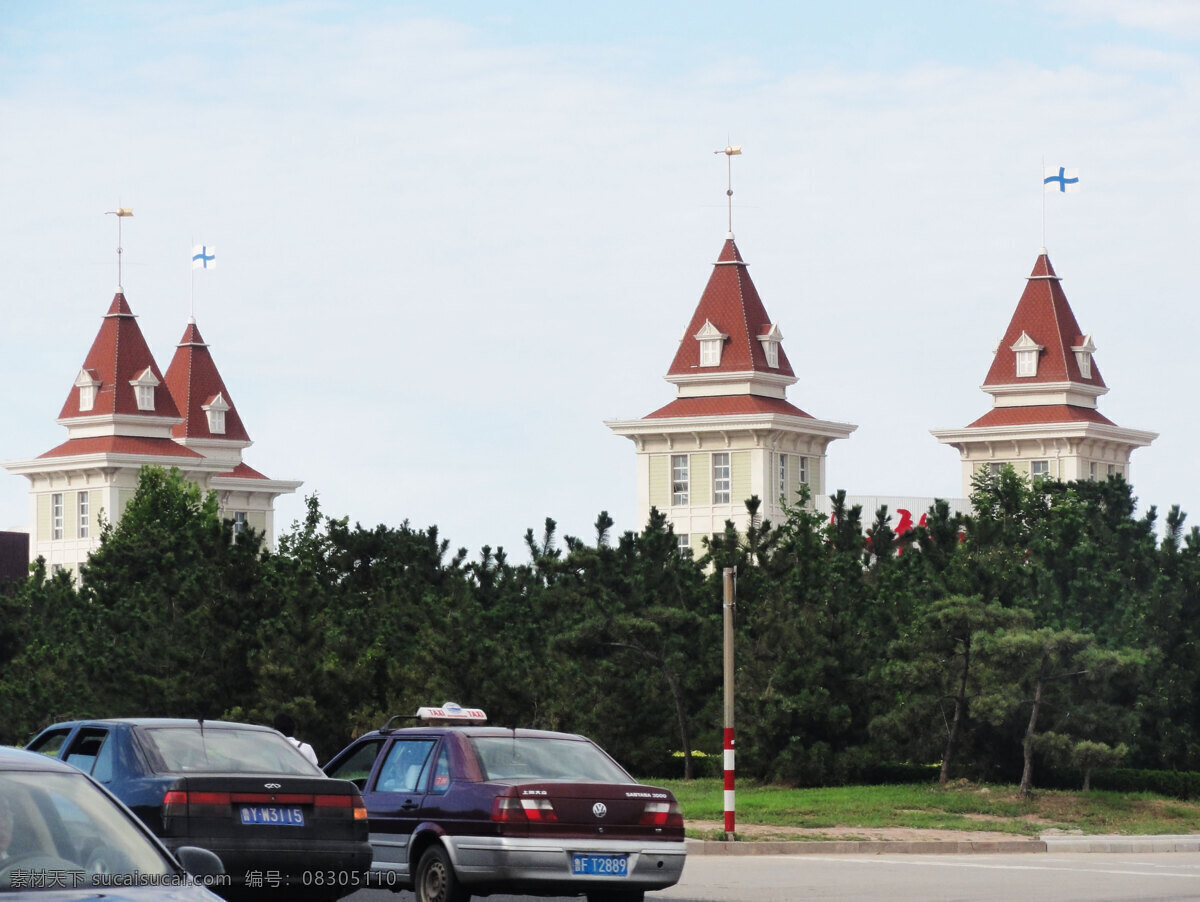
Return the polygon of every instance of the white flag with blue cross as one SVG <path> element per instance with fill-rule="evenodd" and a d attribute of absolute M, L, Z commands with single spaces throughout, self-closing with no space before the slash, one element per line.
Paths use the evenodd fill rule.
<path fill-rule="evenodd" d="M 192 269 L 210 269 L 215 268 L 215 247 L 207 245 L 198 245 L 193 248 L 192 255 Z"/>
<path fill-rule="evenodd" d="M 1046 167 L 1044 171 L 1044 178 L 1043 183 L 1045 191 L 1055 191 L 1061 193 L 1076 193 L 1079 189 L 1079 170 L 1061 167 Z"/>

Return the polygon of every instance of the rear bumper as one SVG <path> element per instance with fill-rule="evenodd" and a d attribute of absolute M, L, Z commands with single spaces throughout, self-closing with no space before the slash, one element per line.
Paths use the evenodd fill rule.
<path fill-rule="evenodd" d="M 680 880 L 687 854 L 684 841 L 563 840 L 493 837 L 442 837 L 459 879 L 466 886 L 483 886 L 516 890 L 539 891 L 561 886 L 568 891 L 581 892 L 598 889 L 656 890 L 672 886 Z M 576 875 L 572 873 L 572 856 L 576 853 L 624 854 L 629 856 L 628 873 L 623 876 Z"/>
<path fill-rule="evenodd" d="M 334 840 L 290 841 L 285 839 L 233 840 L 228 837 L 183 837 L 163 839 L 172 852 L 180 846 L 198 846 L 214 852 L 221 860 L 232 885 L 271 888 L 282 886 L 304 887 L 345 885 L 351 891 L 362 886 L 363 875 L 369 871 L 372 859 L 371 847 L 367 841 Z"/>

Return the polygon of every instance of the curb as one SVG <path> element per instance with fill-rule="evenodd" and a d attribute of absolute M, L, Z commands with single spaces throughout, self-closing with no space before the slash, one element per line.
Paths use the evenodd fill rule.
<path fill-rule="evenodd" d="M 1035 839 L 987 841 L 944 841 L 926 840 L 904 841 L 713 841 L 688 839 L 686 843 L 687 855 L 747 855 L 916 854 L 1060 853 L 1117 852 L 1137 853 L 1200 852 L 1200 835 L 1123 836 L 1119 835 L 1071 836 L 1045 835 Z"/>
<path fill-rule="evenodd" d="M 954 854 L 977 853 L 1037 853 L 1049 851 L 1044 840 L 960 841 L 919 840 L 915 841 L 739 841 L 709 841 L 688 839 L 686 844 L 688 855 L 773 855 L 878 854 Z"/>

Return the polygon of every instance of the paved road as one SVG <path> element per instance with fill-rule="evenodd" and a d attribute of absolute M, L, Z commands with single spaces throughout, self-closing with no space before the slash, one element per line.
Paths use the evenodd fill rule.
<path fill-rule="evenodd" d="M 960 855 L 696 856 L 689 858 L 682 882 L 674 888 L 647 895 L 647 902 L 796 902 L 802 900 L 849 902 L 1074 902 L 1125 902 L 1129 900 L 1200 900 L 1200 852 L 1169 853 L 1101 853 Z M 361 891 L 349 897 L 349 902 L 414 902 L 411 892 Z M 490 896 L 487 902 L 569 902 L 510 896 Z"/>

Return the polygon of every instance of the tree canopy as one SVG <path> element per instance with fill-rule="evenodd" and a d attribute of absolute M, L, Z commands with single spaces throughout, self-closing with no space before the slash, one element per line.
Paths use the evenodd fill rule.
<path fill-rule="evenodd" d="M 0 741 L 19 744 L 53 720 L 84 716 L 162 715 L 270 721 L 280 711 L 290 712 L 323 759 L 390 716 L 449 699 L 487 709 L 493 723 L 585 732 L 639 774 L 690 776 L 718 763 L 721 746 L 721 570 L 737 568 L 736 666 L 739 771 L 754 777 L 807 785 L 865 778 L 879 764 L 935 764 L 943 781 L 962 776 L 1036 783 L 1039 763 L 1073 763 L 1086 771 L 1118 761 L 1157 768 L 1200 769 L 1200 665 L 1195 614 L 1200 606 L 1200 533 L 1174 508 L 1159 539 L 1154 509 L 1139 515 L 1129 486 L 1118 477 L 1103 483 L 1032 482 L 1009 469 L 979 474 L 969 516 L 953 516 L 943 501 L 903 534 L 886 508 L 866 513 L 833 496 L 833 518 L 816 515 L 799 494 L 781 523 L 760 521 L 758 498 L 747 499 L 751 527 L 741 534 L 730 524 L 696 552 L 681 550 L 666 516 L 655 510 L 641 531 L 611 535 L 612 519 L 601 511 L 591 537 L 560 536 L 552 518 L 527 533 L 522 563 L 502 548 L 452 551 L 435 526 L 361 525 L 329 514 L 310 496 L 304 518 L 267 551 L 260 536 L 221 519 L 216 501 L 174 471 L 148 469 L 118 523 L 107 524 L 78 584 L 38 563 L 0 599 Z"/>

